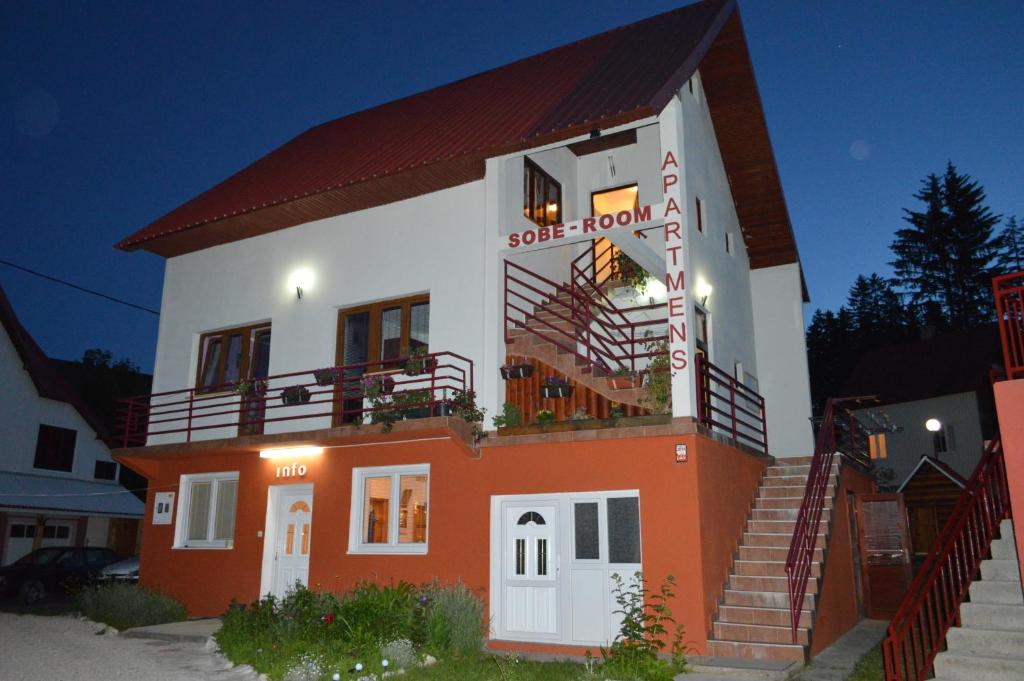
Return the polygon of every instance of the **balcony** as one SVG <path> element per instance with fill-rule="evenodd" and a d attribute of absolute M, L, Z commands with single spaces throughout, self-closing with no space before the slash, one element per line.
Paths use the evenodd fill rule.
<path fill-rule="evenodd" d="M 1024 272 L 1017 272 L 993 278 L 993 289 L 1003 351 L 1005 372 L 1008 379 L 1024 378 Z"/>
<path fill-rule="evenodd" d="M 386 432 L 398 421 L 464 414 L 473 403 L 474 366 L 472 360 L 450 352 L 437 352 L 420 355 L 391 358 L 383 362 L 352 364 L 280 374 L 200 389 L 190 388 L 122 399 L 112 446 L 124 448 L 300 431 L 379 423 Z"/>

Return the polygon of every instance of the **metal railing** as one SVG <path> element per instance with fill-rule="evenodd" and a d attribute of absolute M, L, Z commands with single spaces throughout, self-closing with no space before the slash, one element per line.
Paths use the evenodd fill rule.
<path fill-rule="evenodd" d="M 993 290 L 1003 352 L 1006 376 L 1008 379 L 1024 378 L 1024 271 L 995 277 L 993 281 Z"/>
<path fill-rule="evenodd" d="M 472 360 L 450 352 L 437 352 L 426 354 L 287 373 L 212 386 L 154 393 L 120 400 L 114 445 L 124 447 L 145 446 L 154 437 L 163 442 L 191 442 L 198 433 L 213 436 L 214 430 L 227 429 L 231 431 L 214 435 L 228 437 L 263 433 L 264 424 L 331 417 L 331 425 L 361 423 L 365 420 L 414 418 L 451 413 L 451 401 L 474 386 L 474 369 Z M 376 402 L 370 398 L 373 394 L 380 395 Z"/>
<path fill-rule="evenodd" d="M 746 445 L 767 455 L 768 448 L 765 400 L 761 395 L 706 359 L 702 354 L 698 354 L 696 360 L 697 388 L 697 412 L 700 423 L 714 432 L 725 434 L 738 443 Z"/>
<path fill-rule="evenodd" d="M 960 496 L 954 509 L 890 623 L 883 644 L 883 662 L 887 681 L 916 681 L 925 679 L 931 674 L 936 655 L 941 651 L 949 627 L 959 624 L 959 608 L 979 570 L 1001 521 L 1011 515 L 1003 453 L 998 436 L 993 439 Z"/>
<path fill-rule="evenodd" d="M 862 466 L 869 465 L 869 437 L 867 431 L 848 410 L 838 408 L 841 403 L 873 400 L 873 397 L 830 398 L 826 403 L 821 423 L 818 430 L 803 499 L 799 511 L 785 565 L 787 580 L 793 644 L 798 643 L 798 625 L 813 562 L 813 556 L 827 493 L 831 483 L 832 466 L 836 452 Z"/>
<path fill-rule="evenodd" d="M 665 326 L 667 317 L 643 320 L 630 320 L 629 315 L 638 311 L 668 308 L 665 303 L 625 308 L 616 306 L 594 281 L 590 280 L 573 262 L 571 280 L 567 283 L 556 282 L 506 259 L 504 287 L 506 342 L 512 342 L 508 331 L 522 329 L 591 365 L 607 371 L 624 368 L 636 371 L 638 360 L 649 359 L 660 353 L 655 344 L 668 338 L 665 334 L 655 335 L 649 327 Z"/>

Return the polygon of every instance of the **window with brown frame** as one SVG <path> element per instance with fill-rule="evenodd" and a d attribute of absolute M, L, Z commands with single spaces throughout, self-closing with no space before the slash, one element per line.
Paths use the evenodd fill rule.
<path fill-rule="evenodd" d="M 523 202 L 523 213 L 529 219 L 542 226 L 547 226 L 562 223 L 562 189 L 560 184 L 547 173 L 529 159 L 524 159 Z"/>
<path fill-rule="evenodd" d="M 339 311 L 336 361 L 338 366 L 362 365 L 345 370 L 345 377 L 360 376 L 365 373 L 399 368 L 402 363 L 398 358 L 404 357 L 417 350 L 429 351 L 429 295 L 415 296 L 346 309 Z M 357 381 L 346 381 L 346 385 L 352 385 L 352 394 L 343 394 L 343 409 L 348 412 L 362 408 L 362 396 L 357 389 Z M 348 413 L 345 421 L 356 419 L 356 413 Z"/>
<path fill-rule="evenodd" d="M 213 392 L 232 389 L 233 385 L 244 379 L 266 378 L 269 372 L 269 358 L 271 335 L 271 327 L 267 324 L 259 324 L 203 334 L 200 339 L 200 359 L 197 369 L 196 389 L 201 392 Z"/>

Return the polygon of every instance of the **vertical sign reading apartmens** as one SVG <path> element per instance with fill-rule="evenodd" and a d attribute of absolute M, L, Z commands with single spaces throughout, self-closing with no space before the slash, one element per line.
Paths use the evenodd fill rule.
<path fill-rule="evenodd" d="M 689 258 L 685 236 L 685 202 L 680 110 L 676 99 L 661 113 L 660 122 L 662 155 L 661 170 L 664 199 L 663 208 L 665 247 L 669 353 L 672 378 L 673 416 L 691 416 L 695 414 L 693 389 L 691 345 L 689 341 L 688 313 L 690 306 L 687 289 L 687 273 Z"/>

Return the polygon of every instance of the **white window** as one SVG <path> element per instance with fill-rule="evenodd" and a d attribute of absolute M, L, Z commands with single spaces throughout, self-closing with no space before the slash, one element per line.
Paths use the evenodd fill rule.
<path fill-rule="evenodd" d="M 239 472 L 230 472 L 183 475 L 180 482 L 180 499 L 176 523 L 175 548 L 232 548 L 234 539 Z"/>
<path fill-rule="evenodd" d="M 427 553 L 429 491 L 429 464 L 417 465 L 353 469 L 352 499 L 349 544 L 349 553 Z"/>

